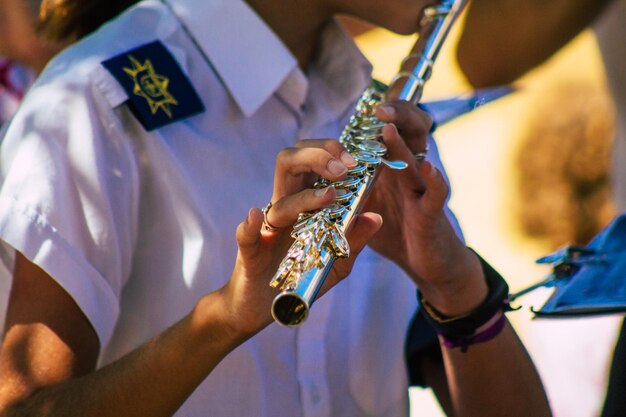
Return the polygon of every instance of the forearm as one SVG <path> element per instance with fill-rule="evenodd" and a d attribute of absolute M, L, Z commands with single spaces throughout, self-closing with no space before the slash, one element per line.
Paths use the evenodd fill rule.
<path fill-rule="evenodd" d="M 449 388 L 449 396 L 444 396 L 442 401 L 448 409 L 454 410 L 453 415 L 486 417 L 493 416 L 545 416 L 550 414 L 548 405 L 540 379 L 532 361 L 518 337 L 503 315 L 507 307 L 508 287 L 500 275 L 487 263 L 467 248 L 456 256 L 456 264 L 464 266 L 461 272 L 450 268 L 450 274 L 459 285 L 455 292 L 450 292 L 446 280 L 437 280 L 436 291 L 422 292 L 424 317 L 438 331 L 444 360 L 446 378 Z"/>
<path fill-rule="evenodd" d="M 113 416 L 118 417 L 129 416 L 171 416 L 228 352 L 244 340 L 239 337 L 235 337 L 217 316 L 219 312 L 215 307 L 203 308 L 212 301 L 209 295 L 186 317 L 156 337 L 119 360 L 88 375 L 55 385 L 40 388 L 27 398 L 17 403 L 0 415 L 8 417 L 37 416 L 85 416 L 96 417 Z"/>
<path fill-rule="evenodd" d="M 539 417 L 552 415 L 539 376 L 527 352 L 511 326 L 507 323 L 502 332 L 492 340 L 470 346 L 466 352 L 462 352 L 457 348 L 442 347 L 450 394 L 455 415 L 467 417 L 477 416 L 482 417 L 500 416 L 513 417 Z"/>
<path fill-rule="evenodd" d="M 549 1 L 537 0 L 528 1 L 506 0 L 472 0 L 468 6 L 465 26 L 458 45 L 457 56 L 460 66 L 470 83 L 477 87 L 509 83 L 544 61 L 589 25 L 612 0 L 553 0 Z"/>

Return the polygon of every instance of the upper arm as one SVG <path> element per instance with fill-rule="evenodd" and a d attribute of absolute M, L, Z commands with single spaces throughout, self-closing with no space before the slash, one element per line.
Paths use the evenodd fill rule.
<path fill-rule="evenodd" d="M 121 293 L 132 268 L 132 257 L 138 226 L 139 170 L 133 143 L 124 136 L 123 127 L 105 93 L 99 90 L 88 76 L 91 72 L 76 65 L 74 70 L 60 76 L 55 68 L 64 68 L 62 58 L 43 75 L 25 98 L 0 143 L 2 162 L 0 173 L 0 224 L 2 248 L 14 248 L 17 253 L 0 360 L 0 403 L 22 398 L 37 388 L 88 373 L 95 367 L 100 347 L 107 344 L 115 328 L 119 313 Z"/>
<path fill-rule="evenodd" d="M 23 399 L 38 388 L 54 384 L 86 374 L 95 369 L 99 348 L 99 341 L 95 331 L 76 303 L 63 288 L 44 271 L 17 252 L 13 281 L 7 313 L 4 335 L 0 353 L 0 408 L 9 403 Z"/>
<path fill-rule="evenodd" d="M 612 0 L 529 0 L 525 1 L 513 0 L 472 0 L 468 7 L 464 29 L 458 44 L 457 55 L 460 67 L 470 82 L 477 87 L 509 83 L 543 62 L 589 25 Z"/>
<path fill-rule="evenodd" d="M 9 126 L 0 146 L 2 161 L 0 176 L 0 238 L 4 243 L 0 250 L 7 253 L 18 251 L 48 273 L 73 299 L 93 326 L 103 347 L 110 341 L 118 320 L 122 289 L 129 278 L 138 228 L 139 172 L 132 142 L 123 137 L 121 124 L 103 96 L 94 91 L 90 84 L 72 85 L 62 80 L 33 87 Z"/>

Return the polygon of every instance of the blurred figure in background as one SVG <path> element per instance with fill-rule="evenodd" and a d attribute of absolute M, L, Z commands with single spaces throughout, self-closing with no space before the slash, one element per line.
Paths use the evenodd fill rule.
<path fill-rule="evenodd" d="M 460 66 L 470 83 L 477 87 L 510 83 L 547 59 L 584 29 L 590 27 L 594 30 L 605 66 L 605 70 L 616 113 L 615 132 L 612 148 L 609 180 L 617 212 L 626 212 L 626 41 L 626 0 L 555 0 L 547 2 L 539 0 L 521 2 L 514 0 L 473 0 L 469 6 L 465 28 L 458 45 L 458 58 Z M 623 323 L 619 339 L 614 353 L 603 417 L 624 416 L 626 411 L 626 327 Z M 604 162 L 600 159 L 587 167 L 586 177 L 591 178 L 597 174 L 595 186 L 598 197 L 603 194 L 601 169 Z M 562 138 L 559 153 L 554 156 L 551 169 L 558 169 L 564 150 L 575 158 L 586 152 L 585 147 L 570 154 L 571 144 L 565 142 L 570 138 Z M 559 107 L 545 112 L 548 125 L 563 110 Z M 605 203 L 596 202 L 600 212 L 595 220 L 604 219 L 607 214 Z M 568 238 L 583 239 L 588 237 L 589 230 L 582 235 L 572 234 Z M 602 154 L 605 143 L 598 143 L 595 150 Z M 606 341 L 594 340 L 599 349 L 606 345 Z M 568 181 L 574 185 L 578 180 L 574 172 Z M 519 156 L 530 164 L 526 156 Z"/>
<path fill-rule="evenodd" d="M 38 73 L 42 71 L 49 60 L 64 47 L 95 30 L 99 25 L 114 17 L 136 1 L 132 0 L 120 0 L 77 2 L 62 0 L 0 0 L 0 125 L 11 117 L 23 96 Z"/>
<path fill-rule="evenodd" d="M 0 0 L 0 125 L 10 118 L 16 109 L 25 92 L 33 81 L 35 74 L 41 71 L 47 62 L 60 48 L 59 46 L 45 41 L 35 33 L 35 27 L 39 10 L 40 0 Z"/>
<path fill-rule="evenodd" d="M 40 72 L 48 61 L 59 49 L 59 45 L 45 41 L 35 31 L 39 14 L 40 0 L 0 0 L 0 55 L 17 62 L 35 72 Z"/>
<path fill-rule="evenodd" d="M 70 0 L 42 0 L 40 16 L 38 24 L 38 32 L 48 40 L 67 44 L 77 40 L 91 33 L 104 23 L 113 18 L 139 0 L 93 0 L 81 2 Z"/>

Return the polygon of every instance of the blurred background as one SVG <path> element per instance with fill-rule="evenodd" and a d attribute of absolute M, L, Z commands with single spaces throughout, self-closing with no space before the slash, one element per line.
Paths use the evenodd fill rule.
<path fill-rule="evenodd" d="M 545 278 L 550 271 L 548 267 L 534 264 L 536 259 L 568 243 L 585 243 L 614 216 L 607 185 L 608 154 L 613 133 L 613 109 L 606 89 L 603 68 L 593 33 L 587 31 L 543 65 L 516 83 L 517 91 L 439 128 L 435 134 L 453 189 L 451 204 L 463 227 L 467 243 L 492 263 L 508 281 L 513 292 Z M 607 372 L 620 317 L 584 319 L 533 319 L 529 307 L 539 308 L 552 291 L 541 289 L 519 299 L 520 310 L 509 315 L 539 369 L 557 417 L 586 417 L 598 415 L 606 386 Z M 374 64 L 376 77 L 385 82 L 389 81 L 414 41 L 414 37 L 401 37 L 379 29 L 367 30 L 357 26 L 357 41 L 366 55 Z M 437 61 L 423 101 L 446 98 L 470 92 L 470 88 L 457 67 L 454 52 L 459 25 Z M 444 415 L 429 391 L 416 388 L 410 391 L 412 417 L 435 417 Z"/>

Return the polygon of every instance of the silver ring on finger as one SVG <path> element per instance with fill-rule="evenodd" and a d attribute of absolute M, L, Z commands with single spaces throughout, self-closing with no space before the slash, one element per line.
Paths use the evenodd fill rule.
<path fill-rule="evenodd" d="M 425 160 L 427 156 L 429 148 L 427 145 L 424 150 L 416 153 L 414 155 L 415 160 L 419 162 L 421 162 Z"/>
<path fill-rule="evenodd" d="M 263 222 L 265 230 L 271 232 L 278 231 L 280 228 L 273 225 L 268 221 L 268 213 L 274 204 L 270 201 L 265 207 L 261 209 L 261 210 L 263 214 Z"/>

